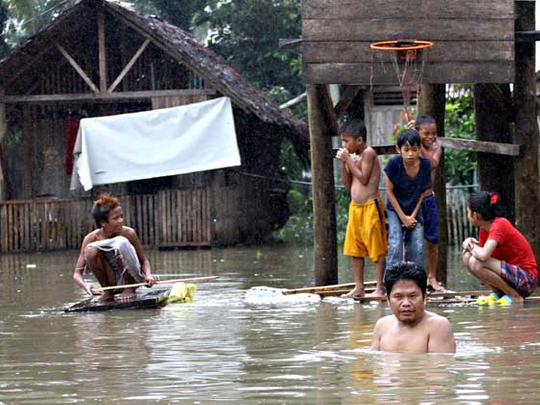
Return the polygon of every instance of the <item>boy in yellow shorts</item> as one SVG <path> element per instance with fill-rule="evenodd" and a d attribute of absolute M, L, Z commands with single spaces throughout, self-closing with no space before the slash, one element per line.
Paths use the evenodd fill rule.
<path fill-rule="evenodd" d="M 365 125 L 361 120 L 355 119 L 345 123 L 339 132 L 344 146 L 339 149 L 336 156 L 340 162 L 343 184 L 351 192 L 351 201 L 349 209 L 349 216 L 343 253 L 347 256 L 351 256 L 355 282 L 355 289 L 342 297 L 351 298 L 361 298 L 366 296 L 364 286 L 364 258 L 368 255 L 375 264 L 377 283 L 375 291 L 368 296 L 384 296 L 385 292 L 382 281 L 385 267 L 385 258 L 388 253 L 388 246 L 385 223 L 384 205 L 378 191 L 378 187 L 381 175 L 381 169 L 375 150 L 366 144 L 367 132 Z"/>

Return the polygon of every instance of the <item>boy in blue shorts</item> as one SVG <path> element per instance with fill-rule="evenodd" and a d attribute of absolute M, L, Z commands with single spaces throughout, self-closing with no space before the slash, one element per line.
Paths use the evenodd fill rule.
<path fill-rule="evenodd" d="M 387 213 L 389 228 L 388 234 L 389 246 L 389 252 L 387 260 L 387 268 L 404 259 L 403 253 L 405 248 L 405 259 L 414 263 L 423 268 L 425 257 L 423 220 L 420 210 L 424 194 L 432 188 L 431 175 L 431 168 L 429 160 L 421 157 L 421 141 L 420 134 L 415 129 L 408 129 L 399 133 L 396 142 L 396 150 L 399 155 L 390 159 L 384 170 L 386 174 Z"/>
<path fill-rule="evenodd" d="M 421 211 L 424 223 L 424 236 L 427 242 L 426 246 L 426 250 L 428 274 L 428 290 L 439 291 L 444 291 L 443 285 L 438 281 L 436 276 L 439 253 L 439 218 L 436 198 L 433 190 L 431 187 L 426 193 L 422 202 Z M 442 153 L 442 149 L 437 143 L 437 128 L 435 119 L 430 116 L 425 115 L 417 118 L 414 124 L 415 128 L 419 133 L 421 138 L 421 156 L 429 160 L 431 169 L 431 182 L 434 186 L 436 173 Z"/>

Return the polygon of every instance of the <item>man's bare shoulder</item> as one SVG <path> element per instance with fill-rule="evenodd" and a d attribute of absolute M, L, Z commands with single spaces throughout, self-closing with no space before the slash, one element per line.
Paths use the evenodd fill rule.
<path fill-rule="evenodd" d="M 391 315 L 387 315 L 383 317 L 379 318 L 374 327 L 378 330 L 385 329 L 389 327 L 395 319 L 395 317 L 392 313 Z"/>
<path fill-rule="evenodd" d="M 439 328 L 445 328 L 450 327 L 451 329 L 451 322 L 445 317 L 429 311 L 425 311 L 424 320 L 426 322 L 426 326 L 430 329 L 428 330 L 433 330 Z"/>

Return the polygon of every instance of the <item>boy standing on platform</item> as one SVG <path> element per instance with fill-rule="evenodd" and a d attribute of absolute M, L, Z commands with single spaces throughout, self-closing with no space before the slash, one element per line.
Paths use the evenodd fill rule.
<path fill-rule="evenodd" d="M 424 193 L 432 187 L 430 162 L 421 156 L 421 141 L 420 134 L 414 129 L 403 130 L 397 135 L 396 150 L 399 155 L 391 158 L 384 170 L 386 174 L 387 211 L 389 227 L 389 253 L 387 263 L 387 268 L 403 260 L 403 249 L 405 246 L 405 260 L 415 263 L 423 268 L 425 257 L 423 219 L 420 210 Z"/>
<path fill-rule="evenodd" d="M 428 274 L 428 289 L 435 291 L 444 291 L 444 288 L 437 278 L 436 274 L 439 255 L 439 218 L 436 198 L 433 190 L 431 187 L 426 193 L 423 200 L 421 208 L 422 215 L 424 222 L 424 236 L 427 242 L 426 246 L 426 250 Z M 431 184 L 435 185 L 435 177 L 442 153 L 442 149 L 437 143 L 437 128 L 435 119 L 430 116 L 421 116 L 416 119 L 414 126 L 421 136 L 421 156 L 429 160 L 431 168 Z"/>
<path fill-rule="evenodd" d="M 378 187 L 381 175 L 381 169 L 375 150 L 366 144 L 367 132 L 365 125 L 361 120 L 356 119 L 348 122 L 341 128 L 340 135 L 343 142 L 343 147 L 339 149 L 336 156 L 340 162 L 344 187 L 351 192 L 351 201 L 349 209 L 349 217 L 344 246 L 344 255 L 351 256 L 356 288 L 342 297 L 351 298 L 360 298 L 365 296 L 364 283 L 364 257 L 369 256 L 375 264 L 377 281 L 376 290 L 369 296 L 381 296 L 385 294 L 382 280 L 385 266 L 385 260 L 388 250 L 383 203 L 378 191 Z"/>

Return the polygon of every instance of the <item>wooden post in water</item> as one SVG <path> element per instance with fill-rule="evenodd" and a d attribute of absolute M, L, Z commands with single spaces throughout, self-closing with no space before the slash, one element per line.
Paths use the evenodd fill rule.
<path fill-rule="evenodd" d="M 515 143 L 523 146 L 522 155 L 515 159 L 515 176 L 516 226 L 528 240 L 534 250 L 537 260 L 540 259 L 540 210 L 539 173 L 538 164 L 539 132 L 536 113 L 537 109 L 535 97 L 536 88 L 535 81 L 535 41 L 528 42 L 516 42 L 515 49 L 516 56 L 514 96 L 515 114 Z M 517 0 L 516 5 L 516 22 L 515 27 L 516 31 L 526 31 L 535 29 L 535 2 Z"/>
<path fill-rule="evenodd" d="M 474 102 L 477 139 L 481 141 L 488 141 L 512 144 L 513 138 L 510 129 L 510 124 L 513 118 L 510 90 L 509 84 L 501 83 L 502 84 L 483 83 L 474 85 Z M 487 190 L 499 193 L 502 201 L 503 215 L 513 222 L 514 218 L 514 157 L 500 154 L 477 152 L 478 170 L 478 181 L 482 190 Z"/>
<path fill-rule="evenodd" d="M 434 188 L 437 201 L 439 218 L 439 257 L 437 271 L 437 279 L 443 283 L 447 282 L 447 257 L 448 235 L 447 215 L 446 192 L 446 183 L 444 175 L 444 149 L 443 151 L 436 174 Z M 419 115 L 429 115 L 435 119 L 438 133 L 438 137 L 444 137 L 444 120 L 445 116 L 446 84 L 423 84 L 418 107 Z"/>
<path fill-rule="evenodd" d="M 323 285 L 336 284 L 338 280 L 337 263 L 336 218 L 332 144 L 331 139 L 334 123 L 329 122 L 330 115 L 324 113 L 328 108 L 325 101 L 323 85 L 307 85 L 307 94 L 308 114 L 311 150 L 311 157 L 313 208 L 313 213 L 315 268 L 315 282 L 316 286 Z"/>

